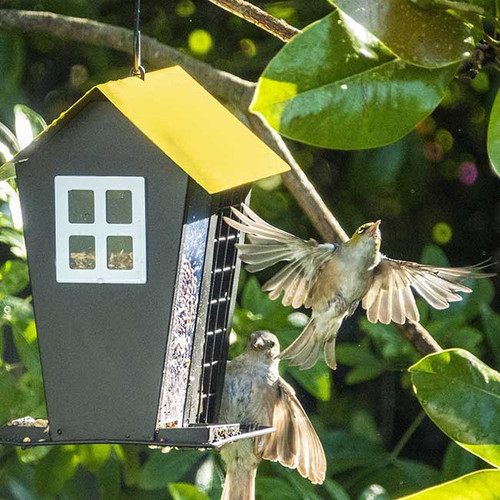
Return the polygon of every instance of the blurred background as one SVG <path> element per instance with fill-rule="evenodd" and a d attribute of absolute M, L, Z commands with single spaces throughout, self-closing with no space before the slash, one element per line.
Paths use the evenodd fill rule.
<path fill-rule="evenodd" d="M 382 219 L 383 252 L 391 257 L 441 265 L 468 265 L 490 258 L 500 263 L 500 183 L 489 168 L 485 144 L 489 111 L 500 81 L 494 71 L 484 70 L 473 80 L 453 80 L 443 104 L 411 134 L 394 144 L 374 150 L 348 152 L 323 150 L 290 142 L 295 157 L 348 233 L 364 222 Z M 341 329 L 338 345 L 339 370 L 331 372 L 322 361 L 306 373 L 283 366 L 284 377 L 293 384 L 322 439 L 328 459 L 328 481 L 315 488 L 297 474 L 276 464 L 262 463 L 257 480 L 257 498 L 387 499 L 410 493 L 486 466 L 480 460 L 451 442 L 423 413 L 412 392 L 407 369 L 419 356 L 393 326 L 371 325 L 360 310 Z M 216 453 L 172 450 L 167 454 L 141 447 L 98 445 L 26 449 L 0 446 L 0 498 L 206 499 L 220 497 L 222 473 Z M 0 32 L 0 122 L 14 130 L 14 104 L 25 104 L 44 117 L 48 124 L 95 84 L 128 76 L 132 58 L 119 52 L 41 35 Z M 28 413 L 42 417 L 45 411 L 34 324 L 15 193 L 1 182 L 0 247 L 0 306 L 4 312 L 0 324 L 0 422 Z M 170 2 L 142 0 L 141 32 L 219 68 L 254 82 L 283 43 L 204 0 L 182 0 Z M 447 311 L 432 311 L 419 300 L 423 324 L 443 347 L 464 347 L 495 369 L 500 369 L 499 277 L 472 284 L 475 292 Z M 251 331 L 265 328 L 277 333 L 283 348 L 293 340 L 308 319 L 305 314 L 271 301 L 258 288 L 271 274 L 248 275 L 243 271 L 231 339 L 230 356 L 240 354 Z M 132 28 L 135 9 L 135 0 L 3 0 L 1 7 L 50 11 Z M 266 221 L 304 238 L 318 237 L 308 220 L 277 177 L 256 184 L 251 205 Z M 332 11 L 326 1 L 293 0 L 254 3 L 300 29 Z"/>

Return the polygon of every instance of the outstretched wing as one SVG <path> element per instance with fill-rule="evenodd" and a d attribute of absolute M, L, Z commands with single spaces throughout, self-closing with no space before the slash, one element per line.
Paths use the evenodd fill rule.
<path fill-rule="evenodd" d="M 393 322 L 403 324 L 407 320 L 419 321 L 419 314 L 414 297 L 411 291 L 411 287 L 432 306 L 437 309 L 444 309 L 449 307 L 449 303 L 463 300 L 457 292 L 471 293 L 471 289 L 461 284 L 465 278 L 484 278 L 494 276 L 494 273 L 485 273 L 479 272 L 488 265 L 483 263 L 474 266 L 453 268 L 437 267 L 410 262 L 390 259 L 384 256 L 374 272 L 374 281 L 362 301 L 362 307 L 367 310 L 367 319 L 373 323 L 379 321 L 386 324 Z"/>
<path fill-rule="evenodd" d="M 243 205 L 243 213 L 233 208 L 232 210 L 240 222 L 224 217 L 226 223 L 248 235 L 249 243 L 237 245 L 241 260 L 247 264 L 246 269 L 251 272 L 256 272 L 270 267 L 281 261 L 288 261 L 286 265 L 261 288 L 269 293 L 269 297 L 274 300 L 284 291 L 283 304 L 297 308 L 303 305 L 310 308 L 311 292 L 316 281 L 319 271 L 333 254 L 336 248 L 333 244 L 320 244 L 312 239 L 305 241 L 291 234 L 274 227 L 263 220 L 247 206 Z"/>
<path fill-rule="evenodd" d="M 297 469 L 302 476 L 307 478 L 314 484 L 322 484 L 325 478 L 326 470 L 326 459 L 322 445 L 310 421 L 296 396 L 292 387 L 280 377 L 277 382 L 279 394 L 275 404 L 272 425 L 277 429 L 273 434 L 260 437 L 256 443 L 257 451 L 265 459 L 279 462 L 284 466 Z"/>

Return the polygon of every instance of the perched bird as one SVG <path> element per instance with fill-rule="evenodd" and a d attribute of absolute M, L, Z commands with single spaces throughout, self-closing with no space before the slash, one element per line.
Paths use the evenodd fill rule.
<path fill-rule="evenodd" d="M 281 261 L 289 262 L 263 286 L 263 290 L 269 292 L 270 299 L 276 299 L 284 292 L 282 303 L 297 308 L 302 306 L 313 309 L 310 320 L 298 338 L 279 356 L 304 370 L 316 364 L 322 349 L 329 368 L 336 369 L 335 344 L 337 333 L 344 318 L 353 314 L 360 301 L 370 322 L 394 323 L 403 324 L 407 320 L 419 321 L 419 314 L 411 287 L 436 309 L 446 309 L 450 302 L 460 301 L 462 297 L 457 292 L 470 293 L 471 289 L 461 284 L 464 279 L 491 277 L 495 274 L 479 272 L 486 267 L 484 263 L 469 267 L 447 268 L 390 259 L 380 252 L 381 236 L 379 228 L 380 221 L 364 224 L 357 229 L 348 241 L 337 244 L 320 244 L 314 239 L 304 240 L 272 226 L 262 219 L 247 206 L 243 205 L 243 213 L 233 208 L 233 212 L 241 222 L 225 217 L 226 223 L 248 235 L 249 243 L 238 245 L 240 257 L 249 272 L 256 272 L 270 267 Z"/>
<path fill-rule="evenodd" d="M 278 371 L 280 346 L 276 336 L 266 331 L 253 332 L 245 351 L 229 363 L 226 372 L 219 420 L 223 423 L 239 422 L 250 427 L 263 426 L 272 426 L 277 429 L 272 433 L 251 439 L 244 439 L 222 446 L 221 453 L 227 472 L 222 496 L 222 500 L 253 500 L 255 496 L 255 476 L 259 464 L 262 459 L 279 462 L 286 467 L 297 469 L 300 474 L 315 484 L 324 483 L 326 468 L 326 459 L 322 445 L 310 421 L 295 394 L 294 389 L 280 377 Z"/>

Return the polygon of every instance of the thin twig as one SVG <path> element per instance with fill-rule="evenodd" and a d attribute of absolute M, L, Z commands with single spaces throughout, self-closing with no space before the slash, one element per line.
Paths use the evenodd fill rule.
<path fill-rule="evenodd" d="M 324 241 L 329 242 L 347 241 L 349 238 L 338 221 L 334 216 L 296 161 L 280 135 L 268 126 L 259 116 L 253 115 L 248 115 L 250 125 L 254 132 L 290 165 L 291 170 L 281 175 L 285 185 L 294 197 L 299 205 L 304 211 Z"/>
<path fill-rule="evenodd" d="M 283 176 L 283 181 L 325 241 L 345 241 L 347 236 L 336 219 L 321 198 L 295 160 L 281 137 L 258 118 L 248 113 L 248 108 L 255 88 L 254 84 L 229 73 L 218 70 L 205 63 L 196 60 L 145 35 L 142 39 L 143 58 L 151 65 L 158 68 L 179 64 L 195 78 L 210 92 L 223 102 L 230 104 L 248 117 L 253 130 L 290 164 L 291 170 Z M 124 28 L 108 25 L 87 19 L 71 17 L 47 12 L 39 12 L 5 9 L 0 9 L 0 30 L 33 33 L 43 33 L 53 37 L 106 47 L 132 54 L 133 32 Z M 411 324 L 406 323 L 400 330 L 420 354 L 424 355 L 442 350 L 429 334 L 419 323 Z"/>
<path fill-rule="evenodd" d="M 242 18 L 264 30 L 272 34 L 284 42 L 288 42 L 291 38 L 301 31 L 290 25 L 282 19 L 278 19 L 263 10 L 244 0 L 209 0 L 210 2 L 235 15 Z"/>

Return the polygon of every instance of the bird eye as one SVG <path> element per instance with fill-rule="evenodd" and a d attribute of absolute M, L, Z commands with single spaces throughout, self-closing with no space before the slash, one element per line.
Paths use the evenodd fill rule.
<path fill-rule="evenodd" d="M 359 228 L 358 231 L 359 234 L 363 234 L 366 230 L 366 228 L 367 227 L 363 226 Z"/>

